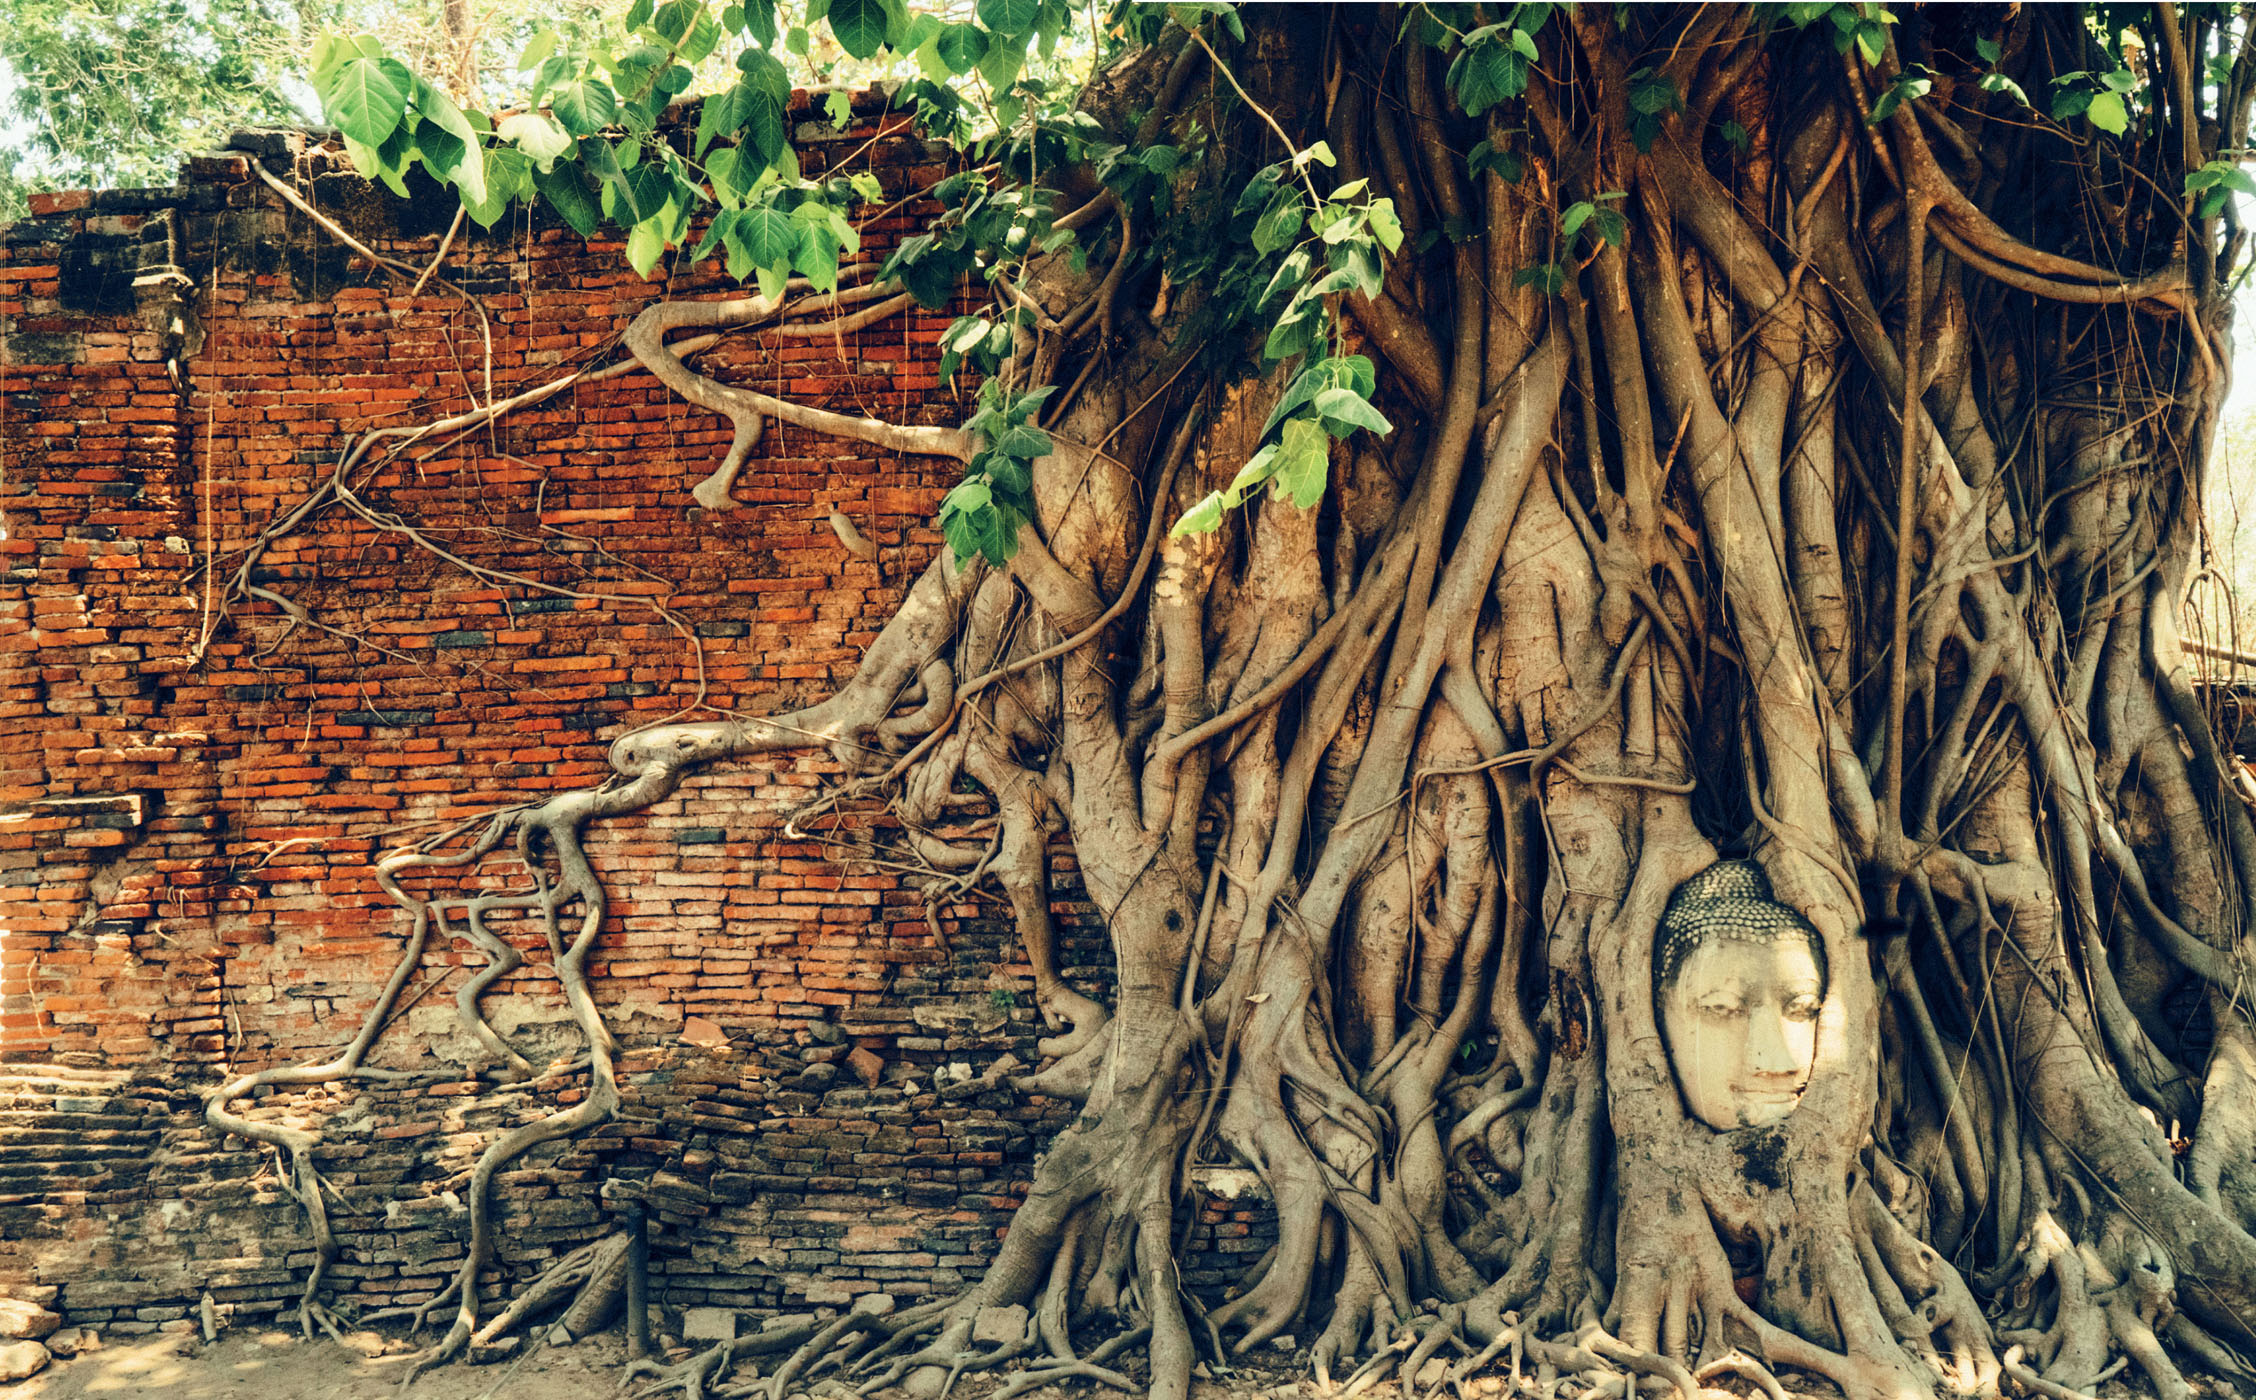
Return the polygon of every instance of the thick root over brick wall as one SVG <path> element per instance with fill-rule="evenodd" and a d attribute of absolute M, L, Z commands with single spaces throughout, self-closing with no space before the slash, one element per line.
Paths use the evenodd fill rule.
<path fill-rule="evenodd" d="M 1008 564 L 935 559 L 839 693 L 798 713 L 670 724 L 619 739 L 604 786 L 511 810 L 381 864 L 411 927 L 404 971 L 431 937 L 464 938 L 494 959 L 458 1000 L 504 1078 L 533 1068 L 479 1018 L 479 994 L 516 959 L 488 919 L 538 919 L 585 1039 L 587 1094 L 497 1141 L 480 1164 L 448 1355 L 480 1334 L 492 1171 L 613 1111 L 611 1043 L 579 972 L 605 906 L 579 841 L 720 764 L 821 747 L 847 770 L 825 802 L 882 802 L 940 905 L 981 882 L 1014 910 L 1053 1037 L 1016 1089 L 1075 1101 L 987 1275 L 964 1295 L 891 1316 L 853 1312 L 659 1373 L 662 1386 L 759 1385 L 782 1400 L 829 1376 L 932 1397 L 977 1369 L 1185 1397 L 1194 1370 L 1288 1333 L 1350 1391 L 1392 1374 L 1423 1393 L 1484 1367 L 1615 1394 L 1810 1373 L 1858 1400 L 2022 1389 L 2069 1398 L 2126 1363 L 2171 1398 L 2190 1369 L 2243 1378 L 2256 1331 L 2256 1036 L 2245 1000 L 2256 854 L 2247 783 L 2210 731 L 2180 632 L 2222 370 L 2220 226 L 2177 203 L 2188 170 L 2244 137 L 2245 46 L 2216 113 L 2193 123 L 2194 61 L 2240 31 L 2163 5 L 2139 20 L 2164 118 L 2120 138 L 2030 120 L 1985 73 L 2040 93 L 2103 66 L 2074 7 L 1906 14 L 1876 69 L 1748 8 L 1651 6 L 1550 16 L 1526 91 L 1467 117 L 1461 82 L 1389 12 L 1245 13 L 1243 41 L 1176 29 L 1090 87 L 1090 118 L 1184 152 L 1167 189 L 1066 198 L 1087 173 L 1043 172 L 1109 258 L 1040 260 L 996 296 L 1034 310 L 1003 375 L 1064 384 Z M 1331 445 L 1328 492 L 1312 507 L 1267 494 L 1203 534 L 1168 527 L 1247 464 L 1287 383 L 1204 336 L 1213 288 L 1177 285 L 1186 237 L 1228 241 L 1233 193 L 1273 160 L 1390 197 L 1407 237 L 1377 296 L 1335 292 L 1394 431 Z M 901 452 L 975 458 L 974 435 L 849 417 L 701 376 L 678 336 L 812 312 L 754 298 L 655 307 L 626 339 L 636 362 L 737 428 L 712 505 L 771 419 Z M 1224 1298 L 1192 1297 L 1175 1265 L 1203 1178 L 1250 1171 L 1275 1207 L 1278 1239 Z M 253 1088 L 359 1076 L 397 984 L 332 1064 L 253 1075 L 212 1095 L 212 1123 L 279 1147 L 328 1254 L 314 1136 L 235 1115 Z M 1117 986 L 1103 1006 L 1056 972 L 1045 850 L 1064 835 L 1114 941 Z M 1702 1098 L 1701 1015 L 1777 1058 L 1728 1122 Z M 1754 973 L 1698 982 L 1709 938 L 1801 968 L 1775 1005 Z M 470 897 L 416 891 L 506 858 L 522 883 Z M 1692 878 L 1732 882 L 1741 915 L 1684 913 Z M 978 845 L 940 838 L 969 793 L 986 805 Z M 886 315 L 895 289 L 860 275 L 853 304 Z M 973 1333 L 1021 1305 L 1022 1336 Z M 1337 166 L 1288 159 L 1322 139 Z"/>

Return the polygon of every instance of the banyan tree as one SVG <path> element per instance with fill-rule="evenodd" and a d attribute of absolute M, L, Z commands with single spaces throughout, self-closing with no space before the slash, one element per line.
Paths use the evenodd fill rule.
<path fill-rule="evenodd" d="M 2204 513 L 2228 368 L 2256 31 L 2240 5 L 1073 6 L 1062 0 L 981 0 L 975 17 L 840 0 L 811 16 L 676 0 L 630 13 L 631 47 L 541 57 L 525 110 L 484 121 L 368 45 L 328 45 L 319 81 L 356 161 L 387 181 L 418 160 L 485 222 L 522 196 L 586 231 L 616 220 L 632 260 L 725 255 L 742 296 L 656 303 L 607 373 L 646 371 L 737 430 L 698 499 L 717 508 L 769 422 L 963 463 L 936 552 L 845 685 L 816 705 L 759 719 L 695 715 L 618 738 L 605 785 L 498 813 L 382 861 L 410 943 L 460 935 L 513 959 L 482 921 L 502 910 L 543 921 L 588 1047 L 586 1096 L 492 1146 L 444 1357 L 478 1331 L 492 1170 L 614 1108 L 612 1045 L 581 971 L 606 905 L 581 839 L 722 766 L 818 747 L 844 770 L 822 806 L 880 811 L 937 890 L 992 889 L 1012 909 L 1051 1037 L 1011 1087 L 1078 1103 L 975 1287 L 890 1317 L 848 1313 L 769 1362 L 775 1400 L 826 1376 L 931 1395 L 969 1369 L 1187 1395 L 1194 1366 L 1291 1333 L 1329 1381 L 1497 1367 L 1614 1391 L 1814 1376 L 1858 1400 L 2019 1389 L 2067 1400 L 2127 1363 L 2173 1400 L 2191 1372 L 2243 1379 L 2256 1333 L 2256 1029 L 2247 997 L 2256 909 L 2256 791 L 2218 728 L 2188 599 L 2218 576 Z M 913 74 L 895 100 L 963 152 L 928 231 L 881 260 L 856 253 L 852 212 L 877 191 L 847 168 L 803 179 L 784 139 L 785 66 L 799 23 Z M 702 336 L 745 325 L 856 327 L 955 300 L 944 370 L 979 384 L 975 415 L 953 428 L 858 419 L 700 372 Z M 1249 1173 L 1275 1211 L 1276 1242 L 1222 1298 L 1186 1294 L 1176 1260 L 1212 1169 Z M 1048 850 L 1069 845 L 1114 953 L 1101 998 L 1056 971 Z M 288 1146 L 323 1238 L 315 1134 L 283 1135 L 230 1109 L 253 1085 L 357 1073 L 384 1009 L 332 1064 L 255 1076 L 213 1096 L 214 1122 Z M 685 125 L 660 119 L 709 57 L 742 54 Z M 467 426 L 461 417 L 361 439 L 346 466 Z M 981 1309 L 1026 1304 L 1021 1342 L 973 1344 Z M 1028 65 L 1078 44 L 1085 81 L 1037 82 Z M 432 877 L 507 866 L 520 883 L 469 895 Z M 301 513 L 362 507 L 343 468 Z M 970 793 L 986 815 L 969 841 L 943 835 Z M 751 1359 L 701 1357 L 692 1389 Z"/>

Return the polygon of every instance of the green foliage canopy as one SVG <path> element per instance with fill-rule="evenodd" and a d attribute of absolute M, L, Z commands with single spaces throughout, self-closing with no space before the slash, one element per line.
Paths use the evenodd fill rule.
<path fill-rule="evenodd" d="M 1208 530 L 1261 487 L 1306 503 L 1323 493 L 1331 439 L 1390 426 L 1373 404 L 1374 367 L 1342 345 L 1336 305 L 1344 294 L 1376 295 L 1405 235 L 1393 205 L 1354 182 L 1332 185 L 1328 147 L 1286 148 L 1223 208 L 1192 208 L 1198 151 L 1103 131 L 1074 104 L 1085 77 L 1177 25 L 1205 47 L 1243 34 L 1229 4 L 1103 7 L 1074 0 L 985 0 L 926 8 L 885 0 L 629 0 L 552 25 L 501 0 L 480 15 L 479 43 L 517 45 L 468 90 L 437 75 L 433 52 L 338 1 L 301 11 L 248 0 L 20 0 L 0 52 L 15 80 L 6 95 L 17 159 L 0 173 L 0 216 L 19 206 L 29 181 L 112 184 L 161 180 L 181 152 L 243 122 L 303 122 L 317 106 L 363 172 L 405 196 L 407 172 L 418 165 L 490 228 L 518 201 L 540 201 L 584 236 L 613 223 L 637 272 L 648 277 L 668 255 L 724 258 L 729 274 L 774 299 L 796 284 L 829 291 L 860 249 L 855 210 L 883 199 L 867 170 L 804 178 L 788 135 L 793 76 L 827 68 L 896 75 L 895 100 L 932 135 L 959 144 L 968 168 L 931 190 L 946 211 L 934 227 L 895 250 L 880 270 L 931 309 L 954 303 L 967 280 L 1006 290 L 1034 258 L 1063 254 L 1084 265 L 1094 234 L 1064 226 L 1042 171 L 1082 165 L 1148 230 L 1191 213 L 1197 232 L 1151 240 L 1171 282 L 1211 293 L 1199 335 L 1219 353 L 1238 353 L 1262 325 L 1255 361 L 1290 376 L 1286 405 L 1239 476 L 1177 521 L 1178 532 Z M 1046 386 L 1014 381 L 1032 314 L 1003 296 L 955 323 L 942 340 L 944 378 L 968 364 L 987 380 L 970 427 L 986 445 L 941 516 L 957 554 L 1006 561 L 1031 510 L 1030 468 Z M 1455 102 L 1472 116 L 1523 94 L 1556 6 L 1534 0 L 1502 9 L 1432 3 L 1407 10 L 1402 37 L 1440 51 Z M 2050 119 L 2119 135 L 2147 103 L 2143 77 L 2118 40 L 2112 69 L 2067 75 L 2043 95 Z M 1759 7 L 1765 23 L 1824 32 L 1843 55 L 1879 67 L 1896 16 L 1874 3 L 1794 3 Z M 1608 193 L 1559 212 L 1552 261 L 1517 270 L 1515 284 L 1562 291 L 1574 263 L 1628 236 Z M 1633 138 L 1645 147 L 1683 100 L 1665 77 L 1643 69 L 1628 77 Z M 2255 182 L 2232 163 L 2216 162 L 2187 180 L 2204 217 Z M 1915 64 L 1874 94 L 1874 122 L 1931 86 Z M 1467 164 L 1517 179 L 1517 158 L 1482 141 Z M 668 107 L 703 93 L 688 140 L 662 127 Z M 1426 229 L 1416 253 L 1469 230 Z M 1980 86 L 2030 102 L 2008 77 Z M 832 91 L 824 110 L 843 125 L 844 92 Z M 305 65 L 301 26 L 321 26 Z M 434 16 L 423 15 L 403 32 L 428 34 Z"/>

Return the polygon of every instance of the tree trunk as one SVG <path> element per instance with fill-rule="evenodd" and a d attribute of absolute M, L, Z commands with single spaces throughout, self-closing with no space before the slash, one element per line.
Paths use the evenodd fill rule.
<path fill-rule="evenodd" d="M 995 293 L 1018 339 L 988 371 L 995 399 L 1059 383 L 1012 547 L 934 560 L 841 694 L 799 714 L 644 730 L 614 748 L 620 778 L 661 794 L 705 764 L 822 742 L 850 769 L 839 794 L 889 803 L 942 894 L 991 875 L 1011 901 L 1055 1038 L 1018 1089 L 1076 1098 L 991 1271 L 965 1296 L 885 1324 L 840 1320 L 791 1369 L 840 1363 L 935 1394 L 960 1370 L 1032 1356 L 1030 1376 L 1089 1375 L 1072 1328 L 1108 1316 L 1145 1343 L 1152 1393 L 1183 1397 L 1202 1348 L 1312 1335 L 1319 1373 L 1413 1371 L 1447 1342 L 1684 1390 L 1727 1370 L 1814 1372 L 1858 1400 L 2027 1384 L 2086 1391 L 2118 1350 L 2176 1396 L 2179 1359 L 2213 1370 L 2256 1336 L 2256 1034 L 2241 996 L 2256 835 L 2177 638 L 2185 582 L 2202 568 L 2199 486 L 2223 381 L 2222 278 L 2238 248 L 2176 196 L 2245 120 L 2247 47 L 2206 125 L 2190 126 L 2191 59 L 2231 27 L 2142 11 L 2143 113 L 2126 135 L 2015 104 L 2127 62 L 2070 7 L 1772 16 L 1733 6 L 1532 13 L 1458 37 L 1429 12 L 1247 8 L 1242 37 L 1169 27 L 1092 82 L 1082 105 L 1098 127 L 1177 151 L 1163 180 L 1045 171 L 1080 249 L 1027 257 Z M 789 316 L 767 298 L 653 309 L 627 342 L 670 386 L 737 423 L 719 500 L 765 416 L 995 471 L 980 431 L 896 427 L 791 404 L 690 371 L 668 332 Z M 1257 1172 L 1276 1204 L 1277 1245 L 1210 1315 L 1176 1283 L 1179 1213 L 1198 1166 Z M 1807 1042 L 1763 1112 L 1717 1123 L 1688 1050 L 1699 1017 Z M 1116 953 L 1109 1008 L 1056 975 L 1043 852 L 1068 834 Z M 1355 353 L 1371 356 L 1387 432 L 1320 437 L 1319 496 L 1232 486 L 1340 402 Z M 1800 1011 L 1760 1001 L 1768 982 L 1700 982 L 1693 959 L 1734 946 L 1801 958 L 1820 979 Z M 987 852 L 929 836 L 966 780 L 993 801 Z M 972 1348 L 979 1311 L 1027 1302 L 1036 1321 L 1022 1344 Z M 1395 220 L 1403 240 L 1377 284 L 1357 283 L 1352 241 Z M 1321 330 L 1279 370 L 1261 359 L 1307 300 Z"/>

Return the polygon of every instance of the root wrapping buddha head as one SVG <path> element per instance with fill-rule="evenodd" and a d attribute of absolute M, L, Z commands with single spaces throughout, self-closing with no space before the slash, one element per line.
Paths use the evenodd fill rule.
<path fill-rule="evenodd" d="M 1674 891 L 1658 928 L 1654 956 L 1655 1007 L 1676 1077 L 1691 1115 L 1718 1132 L 1774 1124 L 1793 1112 L 1807 1086 L 1814 1062 L 1817 1022 L 1826 995 L 1827 969 L 1821 936 L 1796 910 L 1775 900 L 1763 870 L 1750 861 L 1723 861 L 1700 872 Z"/>

